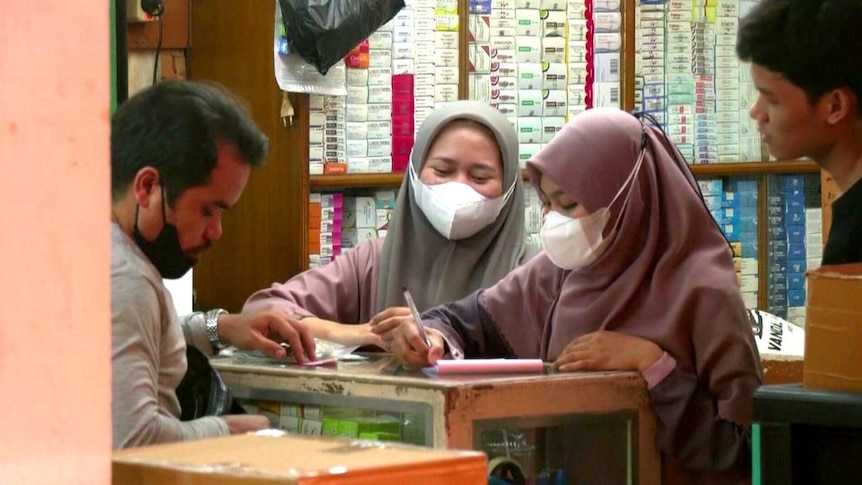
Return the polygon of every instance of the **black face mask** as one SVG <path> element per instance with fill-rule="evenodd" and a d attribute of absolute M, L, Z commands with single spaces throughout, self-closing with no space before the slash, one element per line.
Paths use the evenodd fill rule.
<path fill-rule="evenodd" d="M 138 213 L 140 206 L 136 206 L 135 224 L 133 230 L 134 239 L 137 245 L 165 279 L 178 279 L 188 272 L 197 261 L 187 256 L 180 245 L 178 232 L 175 226 L 167 222 L 165 215 L 165 193 L 162 187 L 162 198 L 163 228 L 154 241 L 147 241 L 138 229 Z"/>

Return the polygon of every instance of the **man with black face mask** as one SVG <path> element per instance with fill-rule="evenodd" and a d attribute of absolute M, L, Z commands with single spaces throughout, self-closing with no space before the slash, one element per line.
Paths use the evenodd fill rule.
<path fill-rule="evenodd" d="M 176 390 L 187 370 L 187 344 L 210 356 L 221 344 L 262 351 L 275 358 L 286 358 L 286 350 L 279 344 L 286 341 L 298 362 L 314 358 L 314 345 L 310 333 L 300 324 L 274 312 L 230 315 L 220 309 L 182 319 L 177 316 L 170 295 L 161 280 L 180 278 L 197 262 L 199 255 L 221 236 L 221 213 L 237 203 L 253 167 L 262 165 L 267 152 L 267 140 L 237 100 L 219 86 L 181 81 L 168 81 L 144 90 L 121 105 L 112 120 L 111 135 L 112 189 L 112 309 L 113 447 L 118 448 L 247 432 L 271 426 L 264 416 L 231 415 L 180 421 L 182 413 Z"/>

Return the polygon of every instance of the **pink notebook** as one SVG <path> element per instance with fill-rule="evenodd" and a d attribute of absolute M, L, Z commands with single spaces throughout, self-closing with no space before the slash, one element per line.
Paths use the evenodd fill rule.
<path fill-rule="evenodd" d="M 436 366 L 438 374 L 442 375 L 449 374 L 479 374 L 502 373 L 542 373 L 544 364 L 541 359 L 464 359 L 462 360 L 439 360 Z"/>

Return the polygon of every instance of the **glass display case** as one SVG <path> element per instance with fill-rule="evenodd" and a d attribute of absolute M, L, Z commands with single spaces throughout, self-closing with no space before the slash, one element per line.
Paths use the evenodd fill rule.
<path fill-rule="evenodd" d="M 285 364 L 274 360 L 236 355 L 211 360 L 235 396 L 247 409 L 267 415 L 276 427 L 298 433 L 396 441 L 443 448 L 484 450 L 489 456 L 489 474 L 508 477 L 510 482 L 537 484 L 551 483 L 660 484 L 660 454 L 655 442 L 656 425 L 644 379 L 635 372 L 602 372 L 556 373 L 547 365 L 542 373 L 529 374 L 440 376 L 427 370 L 406 369 L 387 354 L 368 354 L 363 361 L 342 361 L 333 366 L 307 367 Z"/>

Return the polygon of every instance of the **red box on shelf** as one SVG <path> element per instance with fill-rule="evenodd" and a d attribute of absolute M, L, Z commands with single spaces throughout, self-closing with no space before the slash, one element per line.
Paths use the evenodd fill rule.
<path fill-rule="evenodd" d="M 391 131 L 394 139 L 395 136 L 410 136 L 412 139 L 414 132 L 414 121 L 412 113 L 408 115 L 393 115 L 392 120 Z"/>
<path fill-rule="evenodd" d="M 413 116 L 415 111 L 415 102 L 412 93 L 410 96 L 400 95 L 393 95 L 392 102 L 392 116 Z"/>
<path fill-rule="evenodd" d="M 414 76 L 411 74 L 392 75 L 392 92 L 393 98 L 397 96 L 406 96 L 412 98 L 414 89 Z"/>

